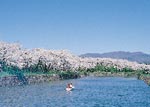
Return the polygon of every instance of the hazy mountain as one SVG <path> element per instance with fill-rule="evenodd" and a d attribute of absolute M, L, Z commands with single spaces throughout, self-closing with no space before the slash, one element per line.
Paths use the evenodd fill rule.
<path fill-rule="evenodd" d="M 150 54 L 146 54 L 141 52 L 130 52 L 118 51 L 116 52 L 112 52 L 100 54 L 98 53 L 88 53 L 80 55 L 80 57 L 86 57 L 101 58 L 110 58 L 121 59 L 125 59 L 131 61 L 135 61 L 139 63 L 141 63 L 150 64 Z"/>

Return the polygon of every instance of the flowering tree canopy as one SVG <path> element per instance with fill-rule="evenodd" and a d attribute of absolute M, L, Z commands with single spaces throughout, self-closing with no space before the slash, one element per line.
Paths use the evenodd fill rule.
<path fill-rule="evenodd" d="M 66 50 L 52 50 L 40 49 L 40 48 L 28 50 L 29 49 L 24 49 L 17 43 L 10 43 L 0 42 L 0 60 L 1 62 L 5 62 L 8 66 L 15 66 L 21 69 L 26 68 L 28 68 L 35 65 L 41 64 L 46 68 L 49 70 L 62 70 L 66 71 L 68 70 L 75 71 L 79 69 L 79 68 L 82 69 L 92 68 L 99 64 L 107 67 L 112 67 L 112 66 L 118 69 L 129 68 L 133 69 L 134 70 L 150 70 L 150 65 L 140 64 L 136 62 L 132 62 L 125 60 L 120 59 L 102 58 L 82 58 L 72 54 L 72 53 Z M 1 64 L 0 66 L 1 68 Z"/>

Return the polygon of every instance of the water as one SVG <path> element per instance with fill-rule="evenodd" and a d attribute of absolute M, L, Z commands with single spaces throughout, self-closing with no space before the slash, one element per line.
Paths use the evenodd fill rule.
<path fill-rule="evenodd" d="M 47 83 L 41 84 L 31 85 L 12 87 L 0 87 L 0 107 L 150 107 L 150 87 L 148 86 L 142 81 L 135 78 L 131 78 L 109 77 L 88 77 L 86 78 L 76 79 L 72 80 L 58 81 Z M 68 82 L 72 82 L 74 84 L 75 88 L 72 92 L 67 92 L 65 91 L 65 87 Z"/>

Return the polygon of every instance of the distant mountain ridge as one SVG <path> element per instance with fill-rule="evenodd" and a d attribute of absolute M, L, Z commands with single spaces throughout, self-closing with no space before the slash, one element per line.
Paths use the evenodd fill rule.
<path fill-rule="evenodd" d="M 127 52 L 121 51 L 117 51 L 115 52 L 111 52 L 105 53 L 99 54 L 101 53 L 88 53 L 80 55 L 80 57 L 86 57 L 101 58 L 108 58 L 121 59 L 125 59 L 131 61 L 135 61 L 139 63 L 150 64 L 150 54 L 146 54 L 142 52 Z"/>

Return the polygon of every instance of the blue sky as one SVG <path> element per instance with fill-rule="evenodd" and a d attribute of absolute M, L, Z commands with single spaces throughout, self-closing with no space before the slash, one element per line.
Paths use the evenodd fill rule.
<path fill-rule="evenodd" d="M 137 51 L 141 51 L 146 53 L 150 53 L 149 43 L 150 37 L 150 0 L 0 0 L 0 40 L 7 42 L 18 42 L 22 44 L 26 48 L 34 48 L 57 49 L 65 49 L 69 50 L 73 53 L 77 54 L 88 53 L 101 53 L 115 51 L 130 51 L 132 52 Z"/>

